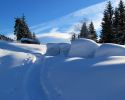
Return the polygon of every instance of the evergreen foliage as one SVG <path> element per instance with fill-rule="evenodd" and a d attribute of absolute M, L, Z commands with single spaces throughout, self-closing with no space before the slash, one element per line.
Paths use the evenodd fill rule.
<path fill-rule="evenodd" d="M 96 41 L 97 41 L 97 36 L 94 26 L 93 22 L 92 21 L 89 25 L 89 29 L 88 27 L 89 33 L 88 38 L 93 40 Z"/>
<path fill-rule="evenodd" d="M 88 34 L 89 34 L 88 28 L 86 22 L 83 22 L 82 26 L 80 31 L 79 38 L 88 38 Z"/>
<path fill-rule="evenodd" d="M 114 8 L 116 9 L 114 11 L 111 3 L 110 1 L 109 1 L 104 12 L 103 21 L 102 19 L 102 24 L 101 37 L 100 35 L 101 40 L 100 41 L 104 43 L 115 43 L 124 45 L 125 43 L 125 6 L 122 0 L 120 0 L 118 7 Z"/>
<path fill-rule="evenodd" d="M 125 44 L 125 6 L 122 0 L 120 0 L 120 2 L 118 6 L 118 11 L 119 15 L 118 22 L 119 27 L 118 34 L 119 40 L 118 38 L 118 43 L 121 44 Z"/>
<path fill-rule="evenodd" d="M 4 35 L 0 34 L 0 40 L 9 41 L 11 42 L 14 41 L 14 40 Z"/>
<path fill-rule="evenodd" d="M 71 34 L 71 41 L 73 41 L 78 38 L 84 38 L 91 39 L 97 42 L 97 36 L 94 26 L 93 22 L 91 20 L 91 22 L 87 27 L 87 23 L 85 22 L 83 22 L 81 28 L 80 27 L 80 32 L 81 33 L 77 34 L 73 32 Z"/>
<path fill-rule="evenodd" d="M 113 31 L 114 35 L 113 36 L 113 41 L 114 43 L 118 43 L 119 41 L 119 28 L 120 30 L 119 21 L 119 13 L 118 8 L 115 8 L 113 20 Z"/>
<path fill-rule="evenodd" d="M 104 12 L 104 15 L 102 23 L 102 28 L 100 37 L 102 42 L 105 43 L 112 43 L 113 41 L 113 33 L 114 35 L 113 30 L 113 13 L 114 13 L 112 5 L 110 1 L 109 1 L 107 5 L 106 4 L 106 8 Z"/>
<path fill-rule="evenodd" d="M 24 16 L 20 18 L 16 18 L 15 22 L 14 31 L 14 35 L 16 35 L 17 39 L 17 40 L 21 40 L 21 38 L 28 38 L 32 39 L 32 33 L 31 33 L 27 24 L 25 20 L 25 17 Z"/>
<path fill-rule="evenodd" d="M 22 42 L 22 41 L 26 43 L 31 43 L 40 44 L 39 40 L 37 39 L 35 33 L 32 34 L 30 31 L 28 26 L 25 20 L 25 16 L 20 17 L 22 18 L 16 18 L 15 21 L 14 31 L 14 35 L 16 35 L 17 39 L 17 40 Z"/>

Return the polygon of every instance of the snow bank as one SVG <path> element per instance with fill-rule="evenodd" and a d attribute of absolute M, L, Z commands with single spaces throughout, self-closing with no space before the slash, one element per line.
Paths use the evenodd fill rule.
<path fill-rule="evenodd" d="M 41 86 L 45 88 L 44 89 L 49 99 L 47 100 L 120 100 L 125 100 L 125 58 L 124 56 L 118 57 L 99 57 L 91 59 L 73 58 L 75 59 L 71 58 L 66 59 L 66 58 L 61 59 L 60 60 L 58 56 L 52 58 L 46 59 L 44 68 L 45 68 L 41 75 Z"/>
<path fill-rule="evenodd" d="M 59 43 L 60 51 L 60 55 L 62 55 L 67 56 L 69 52 L 71 45 L 67 43 Z"/>
<path fill-rule="evenodd" d="M 0 100 L 42 100 L 40 99 L 45 100 L 44 90 L 43 92 L 40 83 L 40 71 L 42 64 L 44 55 L 43 57 L 40 53 L 40 52 L 42 53 L 43 52 L 40 45 L 39 46 L 35 45 L 28 45 L 16 43 L 11 43 L 3 41 L 0 41 Z"/>
<path fill-rule="evenodd" d="M 17 43 L 2 41 L 0 41 L 0 49 L 11 50 L 12 51 L 21 52 L 30 53 L 34 53 L 45 54 L 46 50 L 46 45 L 42 45 L 41 43 L 41 45 L 33 44 L 25 44 Z"/>
<path fill-rule="evenodd" d="M 106 56 L 125 56 L 125 46 L 117 45 L 118 44 L 104 43 L 106 44 L 102 44 L 97 50 L 95 54 L 95 57 Z"/>
<path fill-rule="evenodd" d="M 72 41 L 71 46 L 71 50 L 70 48 L 69 55 L 67 56 L 72 57 L 81 57 L 88 58 L 93 57 L 95 52 L 99 46 L 98 45 L 97 43 L 91 40 L 87 39 L 78 39 L 74 41 Z"/>
<path fill-rule="evenodd" d="M 50 56 L 54 56 L 61 55 L 67 56 L 70 48 L 70 44 L 66 43 L 48 43 L 47 46 L 47 50 L 46 55 Z"/>
<path fill-rule="evenodd" d="M 56 56 L 60 54 L 60 49 L 58 44 L 54 43 L 49 43 L 48 42 L 47 47 L 46 55 L 51 56 Z"/>

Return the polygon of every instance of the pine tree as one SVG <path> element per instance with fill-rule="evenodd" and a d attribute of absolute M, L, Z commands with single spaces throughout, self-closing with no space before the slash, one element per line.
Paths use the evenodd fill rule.
<path fill-rule="evenodd" d="M 125 44 L 125 6 L 122 0 L 120 0 L 120 2 L 118 6 L 119 18 L 119 28 L 118 33 L 119 41 L 118 39 L 119 44 Z"/>
<path fill-rule="evenodd" d="M 89 31 L 89 33 L 88 38 L 93 40 L 96 41 L 97 41 L 97 36 L 94 26 L 93 22 L 92 21 L 89 25 L 89 29 L 88 27 Z"/>
<path fill-rule="evenodd" d="M 114 32 L 113 37 L 113 43 L 114 43 L 118 44 L 119 42 L 119 28 L 120 30 L 119 21 L 119 13 L 118 8 L 115 8 L 113 20 L 113 34 Z"/>
<path fill-rule="evenodd" d="M 102 25 L 101 36 L 100 37 L 102 42 L 105 43 L 112 43 L 113 41 L 113 11 L 114 13 L 113 8 L 111 2 L 109 1 L 104 12 L 104 17 L 103 18 Z"/>
<path fill-rule="evenodd" d="M 14 35 L 16 35 L 17 39 L 17 40 L 21 40 L 21 38 L 32 38 L 32 33 L 31 33 L 27 24 L 25 20 L 25 17 L 24 16 L 20 18 L 16 18 L 15 22 L 14 31 Z"/>
<path fill-rule="evenodd" d="M 86 23 L 87 22 L 83 22 L 83 24 L 81 28 L 80 33 L 78 37 L 81 38 L 88 38 L 88 33 L 89 35 L 88 29 Z"/>

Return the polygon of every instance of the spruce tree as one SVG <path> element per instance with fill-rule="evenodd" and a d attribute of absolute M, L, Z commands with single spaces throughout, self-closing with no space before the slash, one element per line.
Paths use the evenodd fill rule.
<path fill-rule="evenodd" d="M 118 8 L 115 8 L 113 20 L 113 31 L 114 35 L 113 36 L 113 43 L 114 43 L 118 44 L 119 42 L 119 34 L 120 30 L 119 32 L 120 27 L 119 22 L 119 13 Z"/>
<path fill-rule="evenodd" d="M 96 41 L 97 41 L 97 36 L 94 26 L 94 25 L 92 21 L 89 25 L 89 29 L 88 27 L 89 31 L 89 35 L 88 38 L 93 40 Z"/>
<path fill-rule="evenodd" d="M 21 38 L 32 38 L 32 33 L 31 33 L 27 24 L 25 20 L 25 17 L 24 16 L 20 18 L 16 18 L 15 22 L 14 31 L 14 35 L 16 35 L 17 39 L 17 40 L 21 40 Z"/>
<path fill-rule="evenodd" d="M 111 2 L 109 1 L 104 12 L 104 14 L 102 24 L 101 36 L 100 37 L 102 42 L 105 43 L 112 43 L 113 41 L 113 11 L 114 13 L 113 8 Z"/>
<path fill-rule="evenodd" d="M 118 6 L 119 18 L 119 28 L 118 32 L 119 42 L 118 40 L 119 44 L 125 44 L 125 6 L 122 0 L 120 0 L 120 2 Z"/>
<path fill-rule="evenodd" d="M 81 28 L 80 33 L 78 37 L 81 38 L 88 38 L 88 33 L 89 35 L 88 29 L 86 23 L 87 22 L 83 22 L 83 24 Z"/>

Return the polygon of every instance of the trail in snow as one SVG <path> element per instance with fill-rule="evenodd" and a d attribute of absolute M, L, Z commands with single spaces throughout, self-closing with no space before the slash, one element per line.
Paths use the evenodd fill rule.
<path fill-rule="evenodd" d="M 42 55 L 38 54 L 34 54 L 36 57 L 36 62 L 31 66 L 26 75 L 25 82 L 24 80 L 25 84 L 25 87 L 23 87 L 27 90 L 25 91 L 27 95 L 26 97 L 26 100 L 46 100 L 46 98 L 47 100 L 46 95 L 40 83 L 40 73 L 41 69 L 44 59 L 44 57 Z"/>
<path fill-rule="evenodd" d="M 41 53 L 46 52 L 43 49 L 39 44 L 39 46 L 35 45 L 29 45 L 13 43 L 3 42 L 4 41 L 0 42 L 0 80 L 0 99 L 3 100 L 46 100 L 45 97 L 44 92 L 40 84 L 40 69 L 43 62 L 43 58 L 44 58 Z M 42 52 L 41 50 L 42 50 L 44 51 Z"/>

